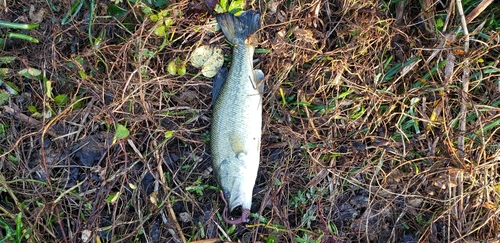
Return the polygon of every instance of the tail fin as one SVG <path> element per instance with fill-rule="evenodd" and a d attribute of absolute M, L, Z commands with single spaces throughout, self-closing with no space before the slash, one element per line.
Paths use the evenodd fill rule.
<path fill-rule="evenodd" d="M 216 16 L 216 19 L 220 26 L 225 36 L 228 40 L 234 44 L 244 44 L 246 39 L 254 33 L 260 28 L 260 13 L 256 11 L 246 11 L 237 17 L 232 14 L 228 13 L 221 14 Z"/>

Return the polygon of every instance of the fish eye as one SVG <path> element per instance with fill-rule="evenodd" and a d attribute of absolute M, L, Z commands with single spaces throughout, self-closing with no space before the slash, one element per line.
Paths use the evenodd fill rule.
<path fill-rule="evenodd" d="M 230 191 L 228 190 L 223 190 L 224 197 L 229 200 L 231 195 Z"/>

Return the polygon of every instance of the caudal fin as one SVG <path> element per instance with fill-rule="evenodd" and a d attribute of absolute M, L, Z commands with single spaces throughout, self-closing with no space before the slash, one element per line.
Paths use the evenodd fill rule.
<path fill-rule="evenodd" d="M 234 44 L 244 44 L 246 39 L 254 33 L 260 28 L 260 13 L 256 11 L 244 11 L 242 14 L 238 16 L 228 13 L 221 14 L 216 16 L 216 19 L 220 26 L 225 36 L 228 40 Z"/>

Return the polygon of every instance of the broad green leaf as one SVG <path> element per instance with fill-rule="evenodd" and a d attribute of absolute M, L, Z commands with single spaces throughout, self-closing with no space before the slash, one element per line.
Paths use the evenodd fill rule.
<path fill-rule="evenodd" d="M 130 133 L 128 129 L 124 126 L 120 124 L 116 124 L 116 129 L 113 141 L 113 145 L 118 139 L 124 139 L 128 137 Z"/>
<path fill-rule="evenodd" d="M 125 9 L 120 7 L 115 4 L 109 4 L 108 7 L 107 11 L 109 15 L 113 16 L 114 18 L 118 19 L 124 16 L 128 11 Z"/>
<path fill-rule="evenodd" d="M 221 13 L 227 12 L 226 11 L 220 4 L 216 4 L 215 10 L 214 10 L 215 12 L 220 14 Z"/>
<path fill-rule="evenodd" d="M 171 75 L 176 75 L 177 71 L 177 67 L 175 61 L 173 60 L 174 61 L 170 61 L 167 65 L 167 72 Z"/>
<path fill-rule="evenodd" d="M 167 28 L 171 26 L 174 22 L 172 18 L 167 18 L 164 20 L 164 24 Z"/>
<path fill-rule="evenodd" d="M 158 36 L 165 36 L 166 26 L 164 25 L 161 25 L 157 26 L 154 30 L 154 34 Z"/>
<path fill-rule="evenodd" d="M 144 8 L 143 6 L 142 12 L 146 15 L 151 15 L 153 12 L 151 8 L 147 6 L 145 6 Z"/>
<path fill-rule="evenodd" d="M 220 6 L 223 10 L 224 12 L 228 12 L 227 11 L 229 7 L 229 2 L 227 2 L 231 0 L 220 0 L 219 4 L 217 5 L 221 5 Z"/>
<path fill-rule="evenodd" d="M 177 74 L 180 76 L 182 76 L 186 74 L 186 66 L 185 62 L 179 62 L 177 69 Z"/>
<path fill-rule="evenodd" d="M 230 4 L 228 9 L 227 9 L 229 13 L 235 14 L 242 11 L 244 9 L 246 2 L 245 4 L 245 0 L 232 0 Z"/>
<path fill-rule="evenodd" d="M 59 106 L 63 106 L 67 104 L 69 100 L 69 98 L 67 94 L 60 94 L 55 97 L 54 98 L 54 102 Z"/>
<path fill-rule="evenodd" d="M 29 106 L 27 107 L 30 112 L 33 113 L 38 113 L 37 108 L 34 106 Z"/>
<path fill-rule="evenodd" d="M 29 79 L 35 79 L 39 80 L 40 76 L 42 73 L 42 71 L 38 69 L 33 68 L 29 67 L 31 68 L 22 69 L 17 73 Z"/>

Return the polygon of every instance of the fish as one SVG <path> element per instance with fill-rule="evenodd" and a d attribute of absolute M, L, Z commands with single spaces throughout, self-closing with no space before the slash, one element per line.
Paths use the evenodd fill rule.
<path fill-rule="evenodd" d="M 227 13 L 217 15 L 216 19 L 226 39 L 234 45 L 231 64 L 229 70 L 222 68 L 214 78 L 212 97 L 213 106 L 211 130 L 211 151 L 212 165 L 216 179 L 222 190 L 222 198 L 226 204 L 223 215 L 224 220 L 230 224 L 238 224 L 246 222 L 249 215 L 252 202 L 253 190 L 257 176 L 260 159 L 262 120 L 262 100 L 264 72 L 253 69 L 253 56 L 257 39 L 255 32 L 260 28 L 260 13 L 252 10 L 242 12 L 239 16 Z M 230 212 L 241 205 L 241 217 L 237 219 L 229 219 L 227 215 L 228 207 Z"/>

